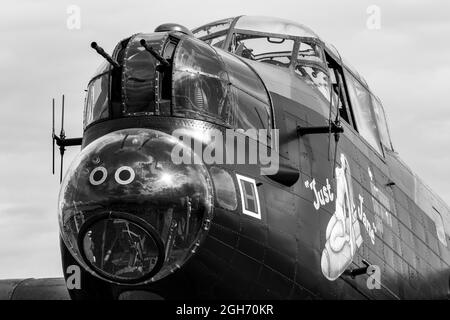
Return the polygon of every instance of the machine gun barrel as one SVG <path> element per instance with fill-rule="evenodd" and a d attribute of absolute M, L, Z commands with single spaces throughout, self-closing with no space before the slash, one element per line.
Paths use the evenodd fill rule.
<path fill-rule="evenodd" d="M 99 45 L 95 42 L 92 42 L 91 45 L 92 48 L 99 54 L 103 57 L 112 65 L 116 68 L 119 68 L 120 66 L 117 61 L 114 60 L 110 55 L 106 53 L 102 47 L 98 46 Z"/>
<path fill-rule="evenodd" d="M 163 65 L 167 67 L 171 65 L 170 64 L 167 59 L 166 59 L 159 54 L 158 52 L 153 49 L 153 47 L 149 46 L 143 38 L 142 40 L 141 38 L 140 43 L 145 49 L 147 51 L 151 54 Z"/>

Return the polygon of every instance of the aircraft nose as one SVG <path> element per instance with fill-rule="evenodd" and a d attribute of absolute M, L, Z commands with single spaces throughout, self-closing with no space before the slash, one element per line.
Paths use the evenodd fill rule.
<path fill-rule="evenodd" d="M 88 145 L 72 163 L 64 179 L 59 198 L 59 219 L 62 238 L 74 257 L 84 268 L 100 278 L 117 283 L 145 283 L 158 280 L 179 268 L 193 255 L 208 231 L 212 216 L 212 185 L 207 168 L 199 161 L 194 161 L 190 164 L 176 164 L 171 160 L 175 145 L 193 160 L 196 156 L 192 150 L 170 135 L 151 129 L 126 129 L 107 134 Z"/>

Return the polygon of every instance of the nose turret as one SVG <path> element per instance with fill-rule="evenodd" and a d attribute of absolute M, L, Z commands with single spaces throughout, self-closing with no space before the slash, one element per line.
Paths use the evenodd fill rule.
<path fill-rule="evenodd" d="M 87 271 L 105 280 L 116 283 L 145 283 L 158 280 L 179 268 L 193 255 L 207 232 L 212 216 L 212 186 L 208 171 L 200 161 L 194 161 L 190 164 L 174 164 L 171 156 L 175 146 L 180 147 L 180 141 L 167 134 L 151 129 L 126 129 L 110 133 L 89 144 L 73 162 L 64 179 L 59 198 L 59 214 L 61 234 L 66 246 L 74 257 Z M 184 153 L 195 159 L 196 155 L 187 147 L 181 146 Z"/>

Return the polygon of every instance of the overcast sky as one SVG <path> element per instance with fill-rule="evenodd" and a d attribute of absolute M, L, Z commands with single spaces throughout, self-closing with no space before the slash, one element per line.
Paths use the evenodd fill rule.
<path fill-rule="evenodd" d="M 148 1 L 129 0 L 125 1 L 31 1 L 3 0 L 0 9 L 0 182 L 0 278 L 15 278 L 61 276 L 56 208 L 59 185 L 58 176 L 51 176 L 51 97 L 57 97 L 58 106 L 61 93 L 66 94 L 66 134 L 71 137 L 80 136 L 82 132 L 82 112 L 85 88 L 90 77 L 102 60 L 88 45 L 95 40 L 110 53 L 118 41 L 137 32 L 152 32 L 160 23 L 177 22 L 191 28 L 222 18 L 244 14 L 273 16 L 290 19 L 309 26 L 325 40 L 335 45 L 341 53 L 365 78 L 375 94 L 381 98 L 388 117 L 394 146 L 406 163 L 449 204 L 450 200 L 448 181 L 450 177 L 450 16 L 450 0 L 398 0 L 372 1 L 358 0 L 264 1 L 256 0 L 196 1 L 192 0 Z M 381 11 L 381 28 L 373 31 L 367 27 L 369 5 L 378 5 Z M 69 5 L 77 5 L 81 10 L 81 29 L 67 28 L 68 10 Z M 80 148 L 67 152 L 66 168 Z"/>

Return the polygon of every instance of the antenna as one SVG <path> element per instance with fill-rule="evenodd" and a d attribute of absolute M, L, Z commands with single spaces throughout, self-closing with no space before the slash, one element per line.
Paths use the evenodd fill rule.
<path fill-rule="evenodd" d="M 53 97 L 52 102 L 52 173 L 54 176 L 55 170 L 55 100 Z"/>
<path fill-rule="evenodd" d="M 62 98 L 62 103 L 61 124 L 61 128 L 59 137 L 55 133 L 55 98 L 52 99 L 52 157 L 53 155 L 52 162 L 52 170 L 53 176 L 55 173 L 55 141 L 60 150 L 60 182 L 62 181 L 63 169 L 63 160 L 65 151 L 67 146 L 73 146 L 82 144 L 82 138 L 74 138 L 66 139 L 64 128 L 64 121 L 65 101 L 65 97 L 63 93 Z"/>
<path fill-rule="evenodd" d="M 65 140 L 64 121 L 64 115 L 65 101 L 65 97 L 63 93 L 62 98 L 62 105 L 61 124 L 60 139 L 63 140 Z M 60 145 L 60 184 L 62 180 L 63 170 L 63 161 L 65 149 L 65 147 L 64 145 Z"/>
<path fill-rule="evenodd" d="M 65 97 L 63 93 L 62 98 L 62 107 L 61 124 L 61 128 L 60 137 L 65 137 L 64 126 L 64 115 L 65 101 Z"/>

